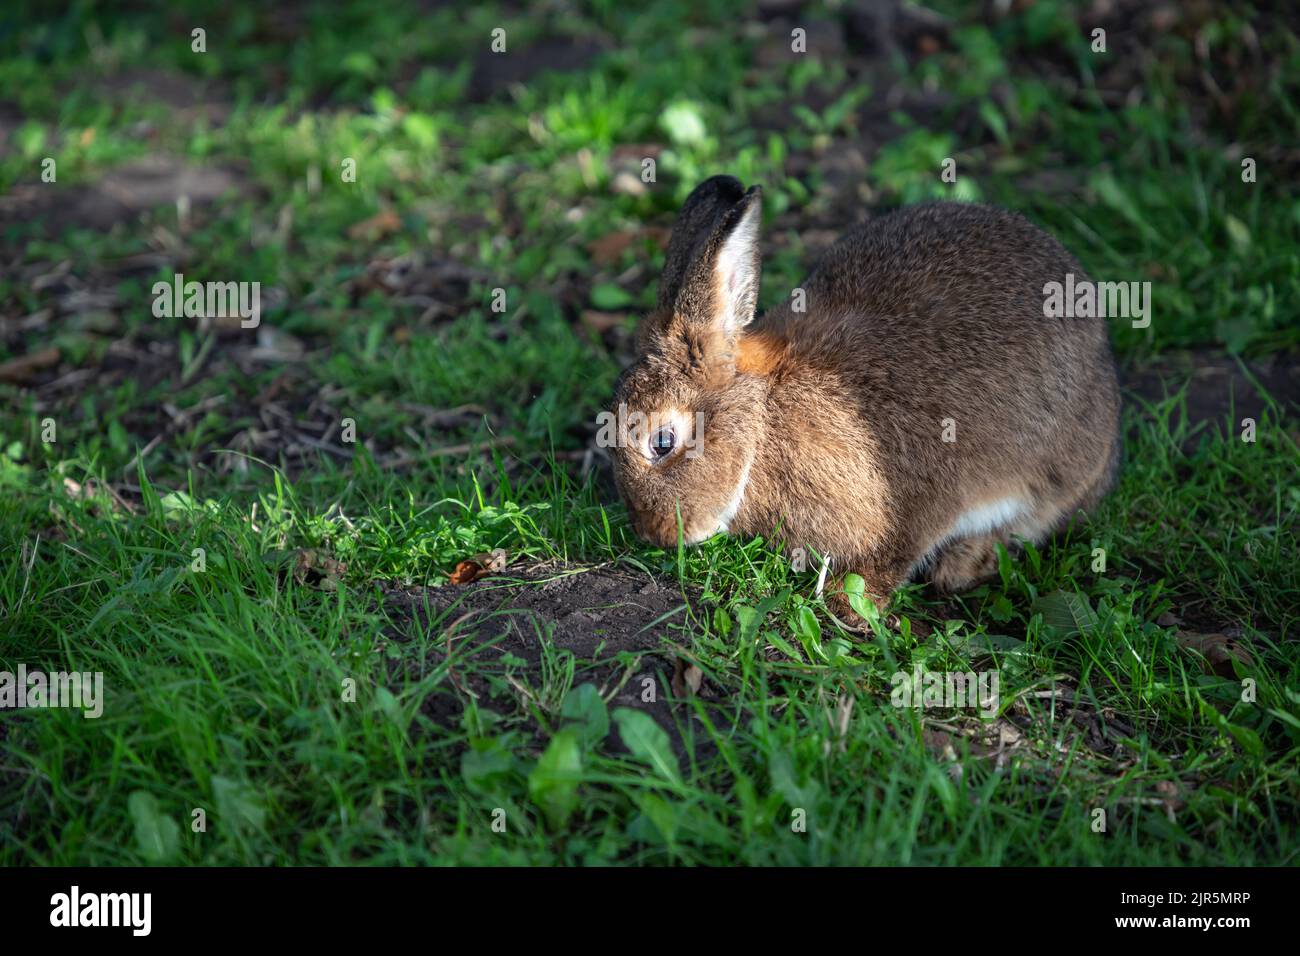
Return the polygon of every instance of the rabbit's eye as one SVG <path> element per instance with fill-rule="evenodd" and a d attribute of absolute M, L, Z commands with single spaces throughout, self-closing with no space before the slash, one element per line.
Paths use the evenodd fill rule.
<path fill-rule="evenodd" d="M 671 452 L 675 446 L 675 433 L 672 427 L 663 427 L 653 434 L 650 439 L 650 449 L 654 458 L 662 458 Z"/>

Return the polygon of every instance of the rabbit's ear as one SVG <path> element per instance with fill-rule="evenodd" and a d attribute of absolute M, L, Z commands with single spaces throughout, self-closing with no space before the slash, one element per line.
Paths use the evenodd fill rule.
<path fill-rule="evenodd" d="M 730 340 L 754 318 L 758 296 L 761 268 L 759 241 L 762 206 L 761 188 L 753 185 L 715 223 L 705 239 L 697 246 L 672 304 L 673 309 L 687 324 Z"/>
<path fill-rule="evenodd" d="M 719 175 L 704 181 L 693 190 L 681 208 L 673 227 L 658 292 L 658 309 L 666 312 L 674 309 L 677 298 L 692 262 L 715 228 L 745 195 L 743 184 L 732 176 Z"/>

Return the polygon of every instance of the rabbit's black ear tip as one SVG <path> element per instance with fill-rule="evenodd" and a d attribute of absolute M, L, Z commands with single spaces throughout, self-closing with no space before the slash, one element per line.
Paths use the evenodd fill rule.
<path fill-rule="evenodd" d="M 699 184 L 693 192 L 703 196 L 707 195 L 728 202 L 737 202 L 744 196 L 746 191 L 741 181 L 732 176 L 723 174 L 713 176 Z"/>

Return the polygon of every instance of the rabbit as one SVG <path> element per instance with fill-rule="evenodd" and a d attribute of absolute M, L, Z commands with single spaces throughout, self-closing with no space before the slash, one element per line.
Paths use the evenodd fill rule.
<path fill-rule="evenodd" d="M 1088 279 L 1080 265 L 1055 239 L 1016 213 L 984 205 L 940 201 L 910 206 L 855 225 L 831 246 L 794 296 L 756 318 L 760 273 L 761 188 L 717 175 L 696 187 L 680 210 L 668 245 L 656 306 L 637 329 L 637 358 L 615 385 L 617 440 L 610 452 L 616 484 L 635 534 L 662 547 L 698 543 L 718 533 L 779 540 L 788 554 L 799 548 L 825 556 L 840 583 L 848 572 L 862 576 L 868 597 L 884 610 L 896 588 L 924 572 L 941 593 L 965 591 L 997 573 L 997 545 L 1041 541 L 1099 502 L 1115 481 L 1120 459 L 1118 383 L 1104 319 L 1047 317 L 1047 283 Z M 835 609 L 848 610 L 842 588 Z"/>

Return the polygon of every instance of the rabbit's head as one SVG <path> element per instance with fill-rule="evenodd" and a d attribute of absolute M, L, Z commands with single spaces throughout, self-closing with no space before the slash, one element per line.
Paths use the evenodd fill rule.
<path fill-rule="evenodd" d="M 746 191 L 737 179 L 720 175 L 704 182 L 691 193 L 678 216 L 668 249 L 655 311 L 645 319 L 638 336 L 638 359 L 617 381 L 613 414 L 618 436 L 611 451 L 616 481 L 638 535 L 661 546 L 675 545 L 680 527 L 684 542 L 694 544 L 726 529 L 741 505 L 758 441 L 762 440 L 761 408 L 766 383 L 737 369 L 741 332 L 754 318 L 760 277 L 759 233 L 762 191 L 756 186 Z"/>

